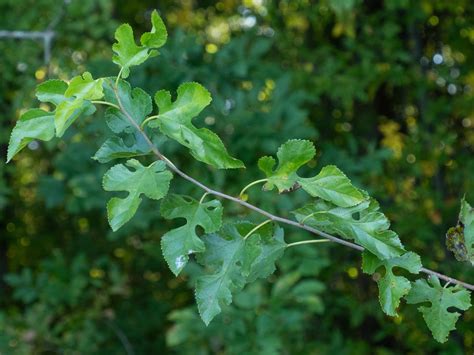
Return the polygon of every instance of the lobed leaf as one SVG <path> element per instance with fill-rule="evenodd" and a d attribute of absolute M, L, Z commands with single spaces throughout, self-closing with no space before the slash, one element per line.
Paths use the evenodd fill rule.
<path fill-rule="evenodd" d="M 316 151 L 313 145 L 310 141 L 302 140 L 289 140 L 280 147 L 277 152 L 278 166 L 274 169 L 276 162 L 274 158 L 266 156 L 259 159 L 258 164 L 259 168 L 264 172 L 268 180 L 264 186 L 264 189 L 271 190 L 276 186 L 280 193 L 299 187 L 303 189 L 312 196 L 321 198 L 338 206 L 345 207 L 350 207 L 362 202 L 366 198 L 360 190 L 353 186 L 347 176 L 335 166 L 327 166 L 322 169 L 319 174 L 311 178 L 305 178 L 301 177 L 297 174 L 297 170 L 314 158 Z"/>
<path fill-rule="evenodd" d="M 232 293 L 242 289 L 250 272 L 251 264 L 260 253 L 257 236 L 253 236 L 245 240 L 234 225 L 226 225 L 219 234 L 211 234 L 204 236 L 203 240 L 205 244 L 206 252 L 200 255 L 200 263 L 211 269 L 211 272 L 199 277 L 196 284 L 196 299 L 200 315 L 207 326 L 215 316 L 221 312 L 221 306 L 225 304 L 229 305 L 232 301 Z"/>
<path fill-rule="evenodd" d="M 345 207 L 349 207 L 354 206 L 361 202 L 365 199 L 363 193 L 353 186 L 345 174 L 335 166 L 331 165 L 323 167 L 319 174 L 312 178 L 300 178 L 298 181 L 302 188 L 312 196 L 315 197 L 319 197 L 325 200 L 333 203 L 338 206 Z"/>
<path fill-rule="evenodd" d="M 296 172 L 299 168 L 307 163 L 313 158 L 316 153 L 314 146 L 310 141 L 302 140 L 289 140 L 280 147 L 277 152 L 278 164 L 277 168 L 273 169 L 276 162 L 272 157 L 263 157 L 259 159 L 258 164 L 259 168 L 266 174 L 268 181 L 264 187 L 268 190 L 272 190 L 275 185 L 280 193 L 291 188 L 292 188 L 299 178 Z"/>
<path fill-rule="evenodd" d="M 78 118 L 82 115 L 90 115 L 95 112 L 95 108 L 90 102 L 90 100 L 96 100 L 103 97 L 103 91 L 102 87 L 103 79 L 93 80 L 91 73 L 86 72 L 81 75 L 73 78 L 69 85 L 60 80 L 49 80 L 37 86 L 36 95 L 40 101 L 50 103 L 56 106 L 54 113 L 54 120 L 56 136 L 61 137 L 67 129 Z"/>
<path fill-rule="evenodd" d="M 103 186 L 106 191 L 123 191 L 130 192 L 126 198 L 119 198 L 115 197 L 109 200 L 107 207 L 108 217 L 109 223 L 113 231 L 116 231 L 132 218 L 135 214 L 141 202 L 141 196 L 142 194 L 151 199 L 158 200 L 162 198 L 167 194 L 172 175 L 169 171 L 165 171 L 166 165 L 161 161 L 157 161 L 146 167 L 142 166 L 136 159 L 130 159 L 124 164 L 115 165 L 106 172 L 103 178 Z"/>
<path fill-rule="evenodd" d="M 357 205 L 347 208 L 339 207 L 327 202 L 321 201 L 307 205 L 293 212 L 298 221 L 320 229 L 328 233 L 336 234 L 348 239 L 352 239 L 358 244 L 365 248 L 380 259 L 383 260 L 401 256 L 405 250 L 397 234 L 389 229 L 390 223 L 384 214 L 378 211 L 379 207 L 375 200 L 367 200 Z"/>
<path fill-rule="evenodd" d="M 79 98 L 87 100 L 97 100 L 101 99 L 104 95 L 102 86 L 103 82 L 103 79 L 94 80 L 89 72 L 86 72 L 81 75 L 75 77 L 71 80 L 67 89 L 64 94 L 65 97 L 72 97 Z"/>
<path fill-rule="evenodd" d="M 130 67 L 142 64 L 144 62 L 149 58 L 157 55 L 159 53 L 155 50 L 165 45 L 167 38 L 167 32 L 163 22 L 156 10 L 154 10 L 151 17 L 152 27 L 151 31 L 144 33 L 141 37 L 141 46 L 137 45 L 135 41 L 132 27 L 128 24 L 123 24 L 116 29 L 115 36 L 117 43 L 113 44 L 112 48 L 115 54 L 113 56 L 113 62 L 120 66 L 122 75 L 123 78 L 127 78 L 130 71 Z"/>
<path fill-rule="evenodd" d="M 260 277 L 266 277 L 274 271 L 274 263 L 281 256 L 286 245 L 283 240 L 283 231 L 280 227 L 275 229 L 271 226 L 265 226 L 245 238 L 255 225 L 248 223 L 226 224 L 219 233 L 209 234 L 203 237 L 206 251 L 198 255 L 198 260 L 206 269 L 206 273 L 197 279 L 196 288 L 196 299 L 200 315 L 206 325 L 220 312 L 223 305 L 229 305 L 232 301 L 232 294 L 242 289 L 246 283 L 251 282 Z M 274 235 L 276 240 L 272 241 Z"/>
<path fill-rule="evenodd" d="M 439 280 L 436 276 L 430 276 L 428 282 L 424 279 L 416 281 L 406 299 L 408 304 L 415 304 L 429 302 L 431 306 L 420 306 L 418 309 L 422 314 L 425 321 L 433 336 L 438 342 L 442 343 L 446 342 L 450 331 L 455 329 L 456 322 L 460 315 L 458 312 L 450 312 L 448 309 L 452 307 L 465 311 L 471 307 L 470 292 L 458 285 L 454 287 L 441 287 Z"/>
<path fill-rule="evenodd" d="M 54 114 L 38 109 L 31 109 L 22 114 L 11 133 L 7 155 L 7 163 L 20 151 L 32 141 L 36 139 L 47 141 L 51 140 L 54 136 Z"/>
<path fill-rule="evenodd" d="M 191 198 L 178 195 L 169 195 L 162 201 L 160 210 L 163 217 L 167 219 L 186 218 L 186 224 L 178 228 L 169 231 L 161 238 L 161 244 L 164 257 L 173 273 L 177 276 L 186 265 L 189 259 L 189 255 L 193 253 L 202 253 L 205 249 L 204 243 L 199 237 L 196 232 L 196 227 L 201 226 L 205 233 L 212 233 L 217 231 L 221 226 L 223 209 L 221 203 L 217 200 L 213 200 L 203 203 L 201 203 Z"/>
<path fill-rule="evenodd" d="M 180 85 L 177 91 L 177 98 L 173 103 L 171 100 L 171 95 L 169 91 L 162 90 L 157 92 L 155 96 L 155 101 L 159 109 L 159 115 L 157 119 L 148 123 L 151 128 L 159 128 L 162 133 L 175 140 L 189 149 L 192 156 L 198 160 L 221 169 L 238 168 L 244 167 L 243 163 L 239 160 L 231 157 L 219 137 L 211 131 L 205 128 L 196 128 L 191 121 L 195 117 L 211 102 L 211 97 L 209 92 L 204 87 L 197 83 L 185 83 Z"/>
<path fill-rule="evenodd" d="M 388 315 L 393 316 L 397 315 L 396 311 L 400 303 L 401 298 L 410 292 L 411 286 L 410 281 L 404 277 L 394 275 L 393 270 L 394 267 L 402 268 L 414 274 L 418 274 L 422 267 L 420 256 L 412 252 L 408 252 L 399 257 L 383 260 L 378 259 L 377 257 L 369 252 L 364 251 L 362 269 L 366 274 L 374 274 L 379 268 L 383 267 L 385 272 L 377 281 L 379 292 L 379 301 L 384 312 Z"/>
<path fill-rule="evenodd" d="M 137 128 L 152 111 L 152 104 L 150 96 L 140 88 L 131 88 L 130 84 L 120 79 L 116 88 L 114 83 L 108 78 L 104 83 L 105 99 L 110 102 L 122 106 L 126 114 L 117 108 L 111 107 L 106 110 L 105 117 L 106 122 L 111 131 L 118 135 L 110 138 L 103 144 L 95 154 L 93 159 L 103 163 L 120 158 L 130 158 L 149 154 L 151 150 L 141 133 Z"/>
<path fill-rule="evenodd" d="M 257 231 L 261 237 L 261 252 L 252 263 L 247 282 L 252 282 L 260 278 L 266 278 L 272 274 L 273 274 L 276 268 L 275 265 L 276 261 L 282 256 L 287 246 L 284 240 L 284 232 L 283 228 L 276 226 L 273 231 L 265 232 L 265 230 L 261 230 Z"/>
<path fill-rule="evenodd" d="M 118 136 L 114 136 L 106 140 L 98 150 L 92 158 L 102 163 L 106 163 L 112 160 L 123 158 L 131 158 L 148 154 L 150 152 L 150 148 L 143 138 L 140 134 L 131 134 L 127 136 L 130 143 L 131 144 L 127 144 L 125 140 Z"/>
<path fill-rule="evenodd" d="M 136 131 L 138 126 L 142 124 L 144 120 L 152 111 L 152 101 L 150 96 L 145 91 L 140 88 L 131 88 L 131 85 L 127 81 L 119 80 L 116 87 L 114 82 L 109 77 L 104 83 L 104 91 L 105 99 L 110 102 L 122 107 L 125 113 L 118 109 L 113 107 L 108 108 L 106 112 L 106 122 L 110 129 L 115 133 L 130 133 Z"/>

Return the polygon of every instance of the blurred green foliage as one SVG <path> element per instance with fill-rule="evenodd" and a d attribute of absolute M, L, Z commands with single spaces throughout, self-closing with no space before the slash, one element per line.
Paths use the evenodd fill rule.
<path fill-rule="evenodd" d="M 257 157 L 274 154 L 278 146 L 289 138 L 306 138 L 315 141 L 321 159 L 310 162 L 310 168 L 333 162 L 378 200 L 408 249 L 418 252 L 426 266 L 472 282 L 472 268 L 457 262 L 444 248 L 444 233 L 457 219 L 459 200 L 466 192 L 467 200 L 473 200 L 474 176 L 474 4 L 469 0 L 441 1 L 282 0 L 276 1 L 240 0 L 204 1 L 161 1 L 158 8 L 170 30 L 170 37 L 160 56 L 131 71 L 131 82 L 152 94 L 158 89 L 174 90 L 183 81 L 197 80 L 212 92 L 213 102 L 198 119 L 198 125 L 211 127 L 222 137 L 232 155 L 242 159 L 249 168 L 243 173 L 215 171 L 188 158 L 187 152 L 166 140 L 161 148 L 192 176 L 199 176 L 218 189 L 234 194 L 259 175 L 256 165 Z M 0 353 L 11 354 L 58 353 L 73 354 L 166 353 L 193 354 L 225 353 L 230 354 L 326 354 L 471 353 L 474 349 L 474 310 L 465 313 L 448 343 L 441 345 L 434 342 L 414 306 L 404 306 L 398 318 L 385 317 L 378 306 L 376 283 L 360 272 L 360 254 L 328 244 L 301 249 L 291 248 L 280 261 L 275 275 L 247 287 L 208 328 L 198 318 L 191 289 L 198 265 L 191 263 L 177 280 L 169 271 L 159 249 L 161 235 L 181 222 L 160 220 L 156 203 L 144 201 L 135 218 L 117 233 L 110 232 L 105 215 L 106 193 L 101 190 L 101 177 L 106 170 L 91 159 L 106 131 L 100 113 L 77 124 L 59 141 L 31 145 L 10 165 L 0 164 Z M 57 0 L 0 0 L 0 30 L 43 30 L 58 17 L 51 61 L 44 64 L 42 42 L 0 38 L 0 126 L 0 146 L 4 160 L 9 133 L 23 109 L 34 105 L 33 86 L 49 78 L 67 78 L 87 70 L 96 76 L 116 75 L 118 69 L 110 64 L 113 31 L 118 23 L 127 22 L 145 32 L 155 1 L 87 0 L 65 2 Z M 282 215 L 305 199 L 299 192 L 289 195 L 265 195 L 256 188 L 249 191 L 251 201 L 263 208 Z M 226 204 L 226 212 L 236 219 L 254 219 L 239 207 Z M 175 191 L 199 197 L 200 192 L 183 182 L 174 184 Z M 304 233 L 287 229 L 287 240 L 304 239 Z"/>

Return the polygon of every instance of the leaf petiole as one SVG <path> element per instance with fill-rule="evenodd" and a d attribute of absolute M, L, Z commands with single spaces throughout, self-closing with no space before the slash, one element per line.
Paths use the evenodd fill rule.
<path fill-rule="evenodd" d="M 148 117 L 144 120 L 140 126 L 142 130 L 143 130 L 146 124 L 150 121 L 159 117 L 159 115 L 155 115 Z"/>
<path fill-rule="evenodd" d="M 239 194 L 239 196 L 241 199 L 243 195 L 247 189 L 255 185 L 263 182 L 267 182 L 268 180 L 266 177 L 265 179 L 261 179 L 254 181 L 251 183 L 247 185 L 243 188 Z"/>
<path fill-rule="evenodd" d="M 95 100 L 97 101 L 91 101 L 91 103 L 96 104 L 98 104 L 110 106 L 115 108 L 119 110 L 120 110 L 120 107 L 112 103 L 105 101 L 99 101 Z"/>
<path fill-rule="evenodd" d="M 306 244 L 318 243 L 331 242 L 331 240 L 327 239 L 314 239 L 312 240 L 307 240 L 291 243 L 286 246 L 287 248 L 290 247 Z"/>
<path fill-rule="evenodd" d="M 199 199 L 199 204 L 203 204 L 202 203 L 207 195 L 210 193 L 206 192 L 202 195 L 202 196 L 200 200 Z"/>
<path fill-rule="evenodd" d="M 122 67 L 119 72 L 116 79 L 115 83 L 115 87 L 118 87 L 118 83 L 121 77 L 123 71 L 123 67 Z"/>
<path fill-rule="evenodd" d="M 306 220 L 311 217 L 315 215 L 316 214 L 321 213 L 319 212 L 314 212 L 304 217 L 300 222 L 300 224 L 302 224 L 303 225 Z"/>
<path fill-rule="evenodd" d="M 257 231 L 259 229 L 265 225 L 273 221 L 272 219 L 269 219 L 263 222 L 258 225 L 245 235 L 243 239 L 245 240 L 246 239 L 251 235 Z"/>

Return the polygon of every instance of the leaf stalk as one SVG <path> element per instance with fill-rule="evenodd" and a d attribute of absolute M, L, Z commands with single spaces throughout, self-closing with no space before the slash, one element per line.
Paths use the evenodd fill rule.
<path fill-rule="evenodd" d="M 269 180 L 265 178 L 266 179 L 260 179 L 252 182 L 247 185 L 240 191 L 239 196 L 242 200 L 243 194 L 244 194 L 246 190 L 255 185 L 263 182 L 267 182 Z"/>
<path fill-rule="evenodd" d="M 273 221 L 270 219 L 267 220 L 259 224 L 255 227 L 249 232 L 245 235 L 243 239 L 245 240 L 246 239 L 253 234 L 259 229 L 265 225 Z"/>

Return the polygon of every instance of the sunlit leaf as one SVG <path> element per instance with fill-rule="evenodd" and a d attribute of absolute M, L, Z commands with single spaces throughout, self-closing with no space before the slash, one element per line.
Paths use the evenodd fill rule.
<path fill-rule="evenodd" d="M 156 49 L 164 45 L 167 39 L 167 32 L 163 22 L 155 10 L 152 14 L 151 20 L 152 24 L 152 28 L 150 32 L 146 32 L 141 37 L 141 46 L 136 44 L 132 27 L 128 24 L 124 24 L 118 27 L 115 33 L 115 38 L 117 42 L 112 46 L 113 52 L 114 50 L 113 62 L 119 65 L 122 69 L 122 77 L 127 78 L 130 71 L 130 67 L 142 64 L 144 62 L 149 58 L 158 54 Z"/>
<path fill-rule="evenodd" d="M 280 193 L 291 188 L 292 188 L 299 178 L 296 173 L 299 168 L 311 160 L 314 156 L 316 152 L 314 146 L 310 141 L 302 140 L 289 140 L 280 147 L 277 152 L 278 166 L 274 169 L 276 162 L 272 157 L 263 157 L 259 159 L 258 166 L 266 174 L 268 181 L 265 185 L 266 190 L 271 190 L 275 185 Z"/>
<path fill-rule="evenodd" d="M 19 119 L 16 124 L 16 125 L 11 134 L 8 148 L 7 159 L 7 163 L 22 149 L 30 142 L 36 139 L 47 141 L 51 140 L 54 136 L 54 114 L 38 109 L 32 109 L 25 112 Z"/>
<path fill-rule="evenodd" d="M 94 80 L 89 72 L 85 73 L 72 79 L 69 85 L 62 81 L 58 80 L 50 80 L 43 83 L 38 86 L 36 91 L 36 95 L 40 101 L 50 103 L 56 106 L 54 113 L 54 119 L 56 136 L 61 137 L 67 129 L 78 118 L 82 115 L 90 115 L 95 112 L 95 108 L 89 101 L 102 98 L 103 94 L 102 85 L 103 79 Z"/>
<path fill-rule="evenodd" d="M 364 195 L 356 188 L 352 185 L 350 181 L 343 172 L 339 170 L 336 166 L 330 165 L 323 168 L 319 174 L 312 178 L 302 178 L 298 179 L 298 182 L 304 190 L 314 197 L 318 197 L 342 207 L 348 207 L 356 205 L 365 199 Z"/>
<path fill-rule="evenodd" d="M 171 95 L 169 91 L 162 90 L 156 93 L 155 97 L 155 101 L 159 109 L 159 117 L 149 123 L 150 128 L 158 127 L 163 134 L 175 140 L 189 149 L 193 157 L 198 160 L 221 169 L 238 168 L 244 167 L 243 163 L 239 160 L 231 157 L 219 137 L 211 131 L 205 128 L 196 128 L 191 121 L 211 102 L 211 97 L 209 92 L 204 87 L 197 83 L 186 83 L 179 86 L 177 93 L 177 98 L 173 103 L 171 100 Z"/>
<path fill-rule="evenodd" d="M 277 152 L 278 166 L 274 168 L 276 162 L 274 158 L 266 156 L 259 159 L 258 164 L 259 168 L 264 172 L 268 180 L 264 186 L 265 190 L 271 190 L 276 186 L 280 193 L 300 187 L 314 197 L 318 197 L 342 207 L 350 207 L 362 202 L 365 198 L 364 194 L 351 184 L 351 182 L 344 173 L 334 166 L 327 166 L 322 169 L 319 174 L 311 178 L 306 178 L 300 177 L 297 173 L 298 169 L 314 158 L 316 151 L 313 145 L 310 141 L 302 140 L 289 140 L 280 147 Z"/>

